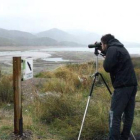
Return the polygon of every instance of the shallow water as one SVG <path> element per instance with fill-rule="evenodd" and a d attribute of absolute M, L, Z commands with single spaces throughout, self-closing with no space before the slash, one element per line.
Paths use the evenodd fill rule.
<path fill-rule="evenodd" d="M 70 47 L 65 47 L 67 48 L 52 48 L 42 49 L 42 51 L 49 51 L 47 52 L 52 51 L 81 51 L 94 52 L 94 49 L 90 48 L 90 49 L 87 47 L 80 47 L 76 48 L 72 47 L 74 48 Z M 130 48 L 126 48 L 130 54 L 139 54 L 140 56 L 140 47 L 134 47 L 136 48 L 128 47 Z"/>
<path fill-rule="evenodd" d="M 66 61 L 64 62 L 68 61 L 67 62 L 70 60 L 65 60 L 59 57 L 60 58 L 56 57 L 58 58 L 42 58 L 42 60 L 48 61 L 59 62 Z"/>
<path fill-rule="evenodd" d="M 72 51 L 76 52 L 74 51 L 81 52 L 93 52 L 94 54 L 94 49 L 90 49 L 87 47 L 76 47 L 78 48 L 72 47 L 56 47 L 58 48 L 54 47 L 55 48 L 50 47 L 52 48 L 42 49 L 31 50 L 25 51 L 4 51 L 0 52 L 0 57 L 3 57 L 3 59 L 12 59 L 10 58 L 18 56 L 25 57 L 32 57 L 33 59 L 37 59 L 39 58 L 46 61 L 52 61 L 57 62 L 64 61 L 68 61 L 70 60 L 65 60 L 60 57 L 54 58 L 49 58 L 51 57 L 51 53 L 49 52 L 61 52 L 65 51 L 67 52 L 71 51 L 72 53 Z M 140 48 L 137 47 L 133 48 L 130 47 L 128 48 L 127 49 L 130 54 L 136 54 L 140 55 Z"/>

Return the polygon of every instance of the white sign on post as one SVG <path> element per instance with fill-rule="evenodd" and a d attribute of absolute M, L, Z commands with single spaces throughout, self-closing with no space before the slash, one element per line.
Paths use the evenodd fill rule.
<path fill-rule="evenodd" d="M 22 67 L 23 75 L 22 79 L 25 80 L 27 80 L 33 78 L 33 58 L 25 58 L 27 59 L 22 59 Z"/>

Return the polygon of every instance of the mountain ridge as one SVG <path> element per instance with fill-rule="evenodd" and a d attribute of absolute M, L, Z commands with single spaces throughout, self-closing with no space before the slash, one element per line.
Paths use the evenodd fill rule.
<path fill-rule="evenodd" d="M 97 33 L 85 31 L 76 30 L 72 31 L 64 31 L 57 28 L 54 28 L 40 32 L 39 32 L 35 34 L 28 32 L 16 30 L 9 30 L 0 28 L 0 46 L 88 46 L 88 45 L 100 40 L 100 35 L 97 34 Z M 138 43 L 127 42 L 123 42 L 125 46 L 129 47 L 133 46 L 140 47 L 140 44 Z"/>
<path fill-rule="evenodd" d="M 69 38 L 69 34 L 64 31 L 60 30 L 56 28 L 54 28 L 43 32 L 48 32 L 53 31 L 52 35 L 44 36 L 45 35 L 39 36 L 36 34 L 34 34 L 27 32 L 16 30 L 8 30 L 0 28 L 0 46 L 43 46 L 61 46 L 59 45 L 64 46 L 79 46 L 83 45 L 79 43 L 74 41 L 74 37 L 72 36 L 71 35 L 71 39 L 61 39 L 68 36 Z M 64 35 L 59 39 L 55 40 L 57 39 L 55 38 L 61 35 L 62 34 Z M 55 37 L 52 36 L 57 36 Z"/>
<path fill-rule="evenodd" d="M 52 29 L 41 32 L 40 32 L 36 35 L 39 37 L 49 37 L 54 39 L 60 42 L 61 41 L 67 41 L 74 42 L 78 43 L 78 39 L 74 36 L 62 30 L 56 28 L 52 28 Z"/>

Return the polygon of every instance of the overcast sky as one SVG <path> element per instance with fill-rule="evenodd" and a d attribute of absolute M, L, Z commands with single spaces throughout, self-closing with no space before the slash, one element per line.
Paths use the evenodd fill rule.
<path fill-rule="evenodd" d="M 80 29 L 95 32 L 101 34 L 112 33 L 117 37 L 127 41 L 140 42 L 140 0 L 0 0 L 0 28 L 10 29 L 14 29 L 19 30 L 31 32 L 38 32 L 46 30 L 53 28 L 58 28 L 63 30 L 76 29 Z"/>

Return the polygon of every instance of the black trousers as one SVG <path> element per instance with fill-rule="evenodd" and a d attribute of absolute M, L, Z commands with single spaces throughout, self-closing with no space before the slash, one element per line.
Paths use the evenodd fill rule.
<path fill-rule="evenodd" d="M 112 97 L 110 113 L 109 118 L 109 125 L 110 131 L 109 136 L 109 140 L 128 140 L 129 136 L 130 136 L 131 128 L 133 121 L 134 116 L 135 100 L 135 96 L 137 91 L 137 87 L 135 86 L 131 86 L 133 87 L 126 87 L 115 89 Z M 122 132 L 120 132 L 121 120 L 123 113 L 124 115 L 124 121 L 123 128 Z"/>

